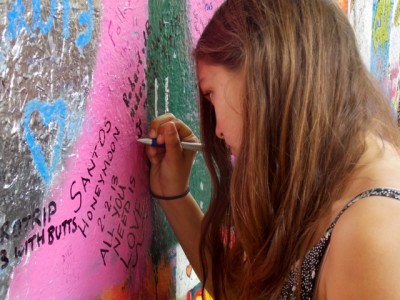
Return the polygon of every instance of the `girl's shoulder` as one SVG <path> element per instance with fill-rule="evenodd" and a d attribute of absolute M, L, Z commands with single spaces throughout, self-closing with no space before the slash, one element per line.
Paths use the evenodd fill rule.
<path fill-rule="evenodd" d="M 371 191 L 382 190 L 391 194 L 377 193 L 373 192 L 362 196 L 357 201 L 353 201 L 348 204 L 338 218 L 331 236 L 329 250 L 326 255 L 320 283 L 320 290 L 340 299 L 357 299 L 361 298 L 376 299 L 388 298 L 389 299 L 400 298 L 400 286 L 397 281 L 400 276 L 400 190 L 390 189 L 375 189 Z"/>

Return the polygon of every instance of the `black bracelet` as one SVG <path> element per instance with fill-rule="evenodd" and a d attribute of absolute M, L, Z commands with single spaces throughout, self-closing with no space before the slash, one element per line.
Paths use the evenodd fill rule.
<path fill-rule="evenodd" d="M 173 200 L 177 199 L 182 198 L 187 195 L 190 191 L 190 190 L 189 186 L 185 191 L 185 192 L 179 195 L 173 196 L 162 196 L 155 194 L 150 190 L 150 193 L 152 197 L 160 200 Z"/>

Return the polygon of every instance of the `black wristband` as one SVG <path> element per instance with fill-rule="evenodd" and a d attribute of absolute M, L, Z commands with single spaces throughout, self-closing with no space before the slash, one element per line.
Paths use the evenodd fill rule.
<path fill-rule="evenodd" d="M 150 190 L 150 193 L 152 197 L 160 200 L 175 200 L 181 198 L 182 198 L 187 195 L 190 191 L 190 190 L 189 186 L 183 193 L 175 196 L 163 196 L 155 194 Z"/>

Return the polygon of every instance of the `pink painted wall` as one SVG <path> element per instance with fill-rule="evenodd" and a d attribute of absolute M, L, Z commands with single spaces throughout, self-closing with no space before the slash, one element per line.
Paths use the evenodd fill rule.
<path fill-rule="evenodd" d="M 108 295 L 124 294 L 131 297 L 140 293 L 146 268 L 152 232 L 150 203 L 147 181 L 147 162 L 144 155 L 144 147 L 136 143 L 136 138 L 146 133 L 146 123 L 145 40 L 146 36 L 147 4 L 143 1 L 112 1 L 106 0 L 101 2 L 101 10 L 92 18 L 99 18 L 99 34 L 96 46 L 94 65 L 86 67 L 93 68 L 93 77 L 82 118 L 82 124 L 72 147 L 53 175 L 43 198 L 42 206 L 47 207 L 51 201 L 56 202 L 56 210 L 45 226 L 36 226 L 26 234 L 26 238 L 16 247 L 23 251 L 22 259 L 13 269 L 8 290 L 8 299 L 93 299 Z M 81 55 L 88 55 L 83 47 Z M 40 147 L 52 147 L 43 143 Z M 130 101 L 129 108 L 125 101 Z"/>

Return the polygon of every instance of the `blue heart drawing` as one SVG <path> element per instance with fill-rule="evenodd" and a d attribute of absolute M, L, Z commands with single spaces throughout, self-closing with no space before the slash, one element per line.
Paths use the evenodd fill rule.
<path fill-rule="evenodd" d="M 66 116 L 67 114 L 67 109 L 63 99 L 58 99 L 52 103 L 46 103 L 42 102 L 38 99 L 31 99 L 26 105 L 24 109 L 23 117 L 24 137 L 30 150 L 38 171 L 43 180 L 48 184 L 51 180 L 53 173 L 55 170 L 60 157 L 64 134 Z M 37 111 L 40 115 L 44 125 L 48 127 L 51 122 L 56 122 L 58 130 L 53 151 L 52 160 L 50 166 L 46 162 L 42 147 L 36 142 L 34 134 L 29 126 L 32 114 Z"/>

